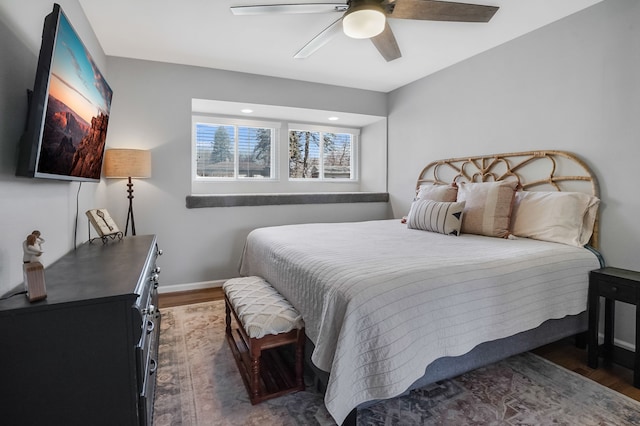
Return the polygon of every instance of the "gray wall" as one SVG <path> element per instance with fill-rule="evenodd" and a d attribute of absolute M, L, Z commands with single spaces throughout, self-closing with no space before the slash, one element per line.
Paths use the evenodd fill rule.
<path fill-rule="evenodd" d="M 640 226 L 636 223 L 640 213 L 637 176 L 640 154 L 640 3 L 634 0 L 606 0 L 597 5 L 457 65 L 392 92 L 389 97 L 389 188 L 394 216 L 399 217 L 408 211 L 417 176 L 424 164 L 436 159 L 481 154 L 542 149 L 559 149 L 577 153 L 592 167 L 600 180 L 602 204 L 601 213 L 601 250 L 609 266 L 640 269 Z M 620 303 L 616 337 L 633 344 L 634 309 Z"/>
<path fill-rule="evenodd" d="M 189 209 L 185 208 L 185 198 L 191 192 L 191 98 L 199 98 L 287 106 L 386 116 L 386 94 L 219 70 L 113 57 L 108 57 L 109 82 L 115 92 L 108 138 L 108 147 L 133 147 L 152 150 L 152 179 L 136 180 L 134 206 L 137 234 L 156 233 L 164 252 L 161 264 L 163 270 L 161 286 L 165 287 L 179 284 L 204 282 L 238 276 L 237 268 L 244 241 L 249 231 L 258 227 L 294 223 L 368 220 L 386 218 L 390 215 L 388 203 L 271 206 Z M 125 182 L 107 180 L 108 209 L 122 225 L 126 216 Z M 361 156 L 382 154 L 367 152 L 367 140 L 386 140 L 386 125 L 374 124 L 364 131 L 361 146 Z M 386 181 L 379 182 L 380 176 L 386 176 L 386 165 L 384 161 L 377 174 L 372 171 L 363 171 L 364 178 L 379 191 L 386 190 Z M 372 190 L 364 184 L 364 190 Z"/>
<path fill-rule="evenodd" d="M 74 223 L 79 183 L 38 180 L 15 177 L 18 142 L 26 122 L 27 104 L 26 90 L 33 88 L 40 41 L 45 16 L 51 12 L 53 3 L 49 1 L 39 1 L 3 0 L 0 6 L 0 228 L 0 295 L 22 282 L 22 242 L 32 230 L 39 229 L 46 241 L 41 262 L 47 266 L 74 247 Z M 77 0 L 59 2 L 103 73 L 106 66 L 106 58 L 91 29 Z M 99 187 L 104 185 L 93 183 L 84 183 L 78 196 L 79 211 L 82 216 L 77 237 L 78 242 L 87 241 L 87 227 L 83 212 L 101 202 Z"/>

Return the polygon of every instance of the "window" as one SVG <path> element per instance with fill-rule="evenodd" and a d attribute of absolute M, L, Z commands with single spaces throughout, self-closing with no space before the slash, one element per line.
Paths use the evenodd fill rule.
<path fill-rule="evenodd" d="M 334 180 L 341 179 L 356 180 L 353 161 L 355 157 L 353 154 L 355 133 L 335 133 L 328 131 L 320 131 L 308 128 L 304 129 L 289 129 L 289 179 Z"/>
<path fill-rule="evenodd" d="M 209 195 L 219 197 L 240 195 L 381 192 L 386 190 L 386 119 L 382 117 L 340 113 L 341 126 L 327 119 L 339 114 L 332 112 L 297 108 L 198 100 L 192 100 L 191 123 L 191 194 L 197 196 Z M 237 115 L 246 107 L 253 110 L 251 114 Z"/>
<path fill-rule="evenodd" d="M 280 127 L 274 123 L 249 122 L 209 117 L 194 117 L 195 157 L 195 179 L 227 180 L 254 179 L 273 179 L 275 175 L 272 167 L 275 163 L 274 156 L 276 141 L 276 127 Z"/>

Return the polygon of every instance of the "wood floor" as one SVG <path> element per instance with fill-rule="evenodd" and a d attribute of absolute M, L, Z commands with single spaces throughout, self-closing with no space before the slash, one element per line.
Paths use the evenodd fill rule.
<path fill-rule="evenodd" d="M 159 297 L 159 308 L 163 308 L 204 302 L 224 299 L 224 295 L 221 287 L 215 287 L 206 289 L 160 294 Z"/>
<path fill-rule="evenodd" d="M 618 365 L 602 365 L 597 369 L 591 369 L 586 364 L 587 355 L 585 350 L 575 347 L 571 338 L 538 348 L 533 352 L 567 369 L 586 377 L 640 402 L 640 389 L 633 387 L 633 371 Z M 221 288 L 210 288 L 212 289 L 188 291 L 177 293 L 161 294 L 159 298 L 159 307 L 163 308 L 223 299 L 223 294 Z"/>

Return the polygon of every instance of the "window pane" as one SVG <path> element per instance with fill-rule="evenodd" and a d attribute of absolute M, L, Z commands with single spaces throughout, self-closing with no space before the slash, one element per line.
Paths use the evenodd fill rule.
<path fill-rule="evenodd" d="M 216 177 L 234 177 L 235 126 L 228 126 L 197 123 L 196 129 L 197 176 Z"/>
<path fill-rule="evenodd" d="M 271 178 L 271 145 L 272 133 L 271 129 L 251 127 L 238 127 L 238 143 L 239 163 L 238 178 Z"/>
<path fill-rule="evenodd" d="M 321 173 L 320 166 L 320 133 L 307 131 L 291 130 L 289 133 L 289 178 L 319 178 Z"/>
<path fill-rule="evenodd" d="M 351 158 L 352 134 L 342 134 L 324 133 L 324 179 L 351 179 Z"/>

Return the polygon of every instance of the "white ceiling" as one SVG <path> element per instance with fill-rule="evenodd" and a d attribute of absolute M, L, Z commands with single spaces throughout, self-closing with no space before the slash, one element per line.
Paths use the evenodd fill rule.
<path fill-rule="evenodd" d="M 489 23 L 456 23 L 391 19 L 390 23 L 402 52 L 403 57 L 387 64 L 369 40 L 353 40 L 341 33 L 307 59 L 294 59 L 293 55 L 311 39 L 341 15 L 334 13 L 320 14 L 233 16 L 228 7 L 242 5 L 315 2 L 319 0 L 78 0 L 107 55 L 214 68 L 386 92 L 390 91 L 590 6 L 603 0 L 478 0 L 479 4 L 499 6 L 499 10 Z M 327 0 L 337 3 L 341 0 Z"/>

